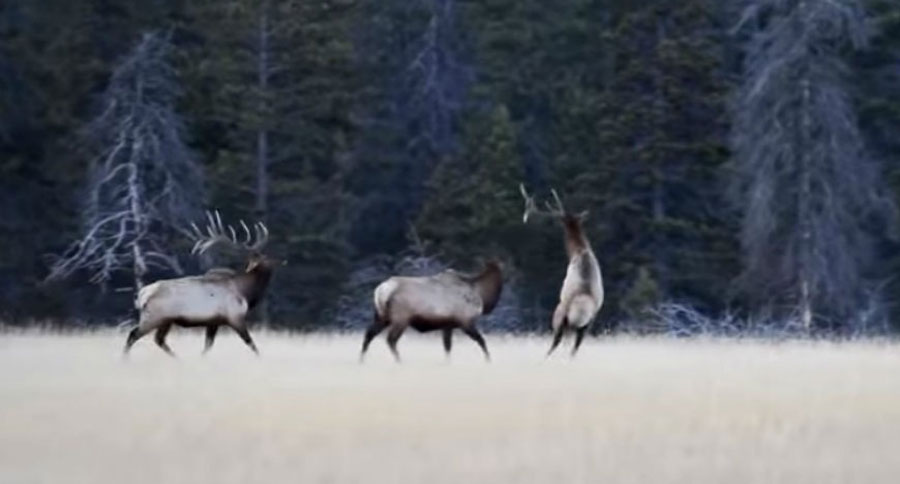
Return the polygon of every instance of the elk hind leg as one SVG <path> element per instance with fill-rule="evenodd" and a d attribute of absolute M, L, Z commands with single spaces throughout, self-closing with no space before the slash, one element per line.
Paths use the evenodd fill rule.
<path fill-rule="evenodd" d="M 149 333 L 150 331 L 146 329 L 139 324 L 139 325 L 131 330 L 128 334 L 123 352 L 126 356 L 129 352 L 131 347 L 142 337 Z"/>
<path fill-rule="evenodd" d="M 581 344 L 587 329 L 587 326 L 583 326 L 576 329 L 576 335 L 575 340 L 571 354 L 573 358 L 576 354 Z"/>
<path fill-rule="evenodd" d="M 157 329 L 154 335 L 154 340 L 157 345 L 170 356 L 175 357 L 175 355 L 171 349 L 168 345 L 165 340 L 170 329 L 171 329 L 172 323 L 165 323 Z"/>
<path fill-rule="evenodd" d="M 490 354 L 487 347 L 484 339 L 480 332 L 473 325 L 463 326 L 462 331 L 479 345 L 485 357 L 486 361 L 490 361 Z"/>
<path fill-rule="evenodd" d="M 364 334 L 364 338 L 360 354 L 360 361 L 362 361 L 372 340 L 387 326 L 387 322 L 383 321 L 376 312 L 373 321 Z"/>

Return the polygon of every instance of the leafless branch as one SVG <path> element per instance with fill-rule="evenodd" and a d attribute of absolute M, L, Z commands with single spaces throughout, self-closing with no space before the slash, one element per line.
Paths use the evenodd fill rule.
<path fill-rule="evenodd" d="M 130 55 L 125 58 L 114 71 L 103 97 L 103 111 L 80 133 L 86 147 L 94 156 L 91 165 L 93 169 L 83 209 L 83 233 L 63 254 L 53 258 L 48 279 L 62 279 L 82 270 L 89 272 L 91 282 L 104 282 L 120 271 L 132 271 L 137 287 L 147 269 L 157 268 L 178 272 L 182 270 L 177 258 L 170 253 L 171 236 L 179 232 L 196 213 L 202 199 L 201 172 L 182 140 L 182 122 L 173 108 L 178 89 L 168 58 L 170 47 L 168 36 L 157 34 L 146 34 Z"/>

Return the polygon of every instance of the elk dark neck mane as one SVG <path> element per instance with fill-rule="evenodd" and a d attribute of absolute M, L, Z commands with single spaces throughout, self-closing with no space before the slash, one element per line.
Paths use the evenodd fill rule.
<path fill-rule="evenodd" d="M 584 233 L 581 222 L 577 217 L 566 214 L 563 219 L 563 223 L 565 231 L 565 238 L 567 255 L 571 258 L 589 248 L 589 243 Z"/>
<path fill-rule="evenodd" d="M 260 301 L 264 294 L 272 275 L 272 268 L 265 264 L 258 264 L 250 270 L 235 277 L 235 281 L 239 291 L 243 294 L 247 301 L 249 309 L 253 309 Z"/>
<path fill-rule="evenodd" d="M 471 282 L 477 287 L 483 303 L 482 313 L 487 314 L 491 313 L 495 307 L 501 295 L 503 285 L 502 272 L 500 266 L 495 262 L 488 262 L 482 273 L 474 277 Z"/>

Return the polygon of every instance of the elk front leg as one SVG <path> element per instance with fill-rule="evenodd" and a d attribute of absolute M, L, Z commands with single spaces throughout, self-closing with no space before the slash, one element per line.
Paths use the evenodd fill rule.
<path fill-rule="evenodd" d="M 445 351 L 445 355 L 449 358 L 452 346 L 452 334 L 453 328 L 449 327 L 442 330 L 442 336 L 443 346 Z"/>
<path fill-rule="evenodd" d="M 252 338 L 249 333 L 247 328 L 242 324 L 236 324 L 231 326 L 240 337 L 247 346 L 258 356 L 259 352 Z"/>
<path fill-rule="evenodd" d="M 362 362 L 372 340 L 387 326 L 387 322 L 383 321 L 376 312 L 374 316 L 373 321 L 364 334 L 364 338 L 360 354 L 360 362 Z"/>
<path fill-rule="evenodd" d="M 553 341 L 549 350 L 546 356 L 549 357 L 561 342 L 565 329 L 566 324 L 561 324 L 558 328 L 554 329 Z"/>
<path fill-rule="evenodd" d="M 487 362 L 491 360 L 489 351 L 488 350 L 484 339 L 480 333 L 474 325 L 470 325 L 462 328 L 463 332 L 478 344 L 482 351 Z"/>
<path fill-rule="evenodd" d="M 206 327 L 205 344 L 203 354 L 205 354 L 209 351 L 213 344 L 216 337 L 219 326 L 218 324 L 213 324 Z"/>

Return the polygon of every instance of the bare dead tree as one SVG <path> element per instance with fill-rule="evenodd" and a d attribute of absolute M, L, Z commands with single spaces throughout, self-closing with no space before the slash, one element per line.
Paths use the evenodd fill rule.
<path fill-rule="evenodd" d="M 876 222 L 893 219 L 893 208 L 886 193 L 879 165 L 867 156 L 848 91 L 842 48 L 865 46 L 869 30 L 861 3 L 857 0 L 749 0 L 741 27 L 751 29 L 747 50 L 743 83 L 737 92 L 732 144 L 735 155 L 732 192 L 743 213 L 741 237 L 746 267 L 740 285 L 761 308 L 776 307 L 800 320 L 808 332 L 813 324 L 831 319 L 832 326 L 845 327 L 863 302 L 869 282 L 865 276 L 871 257 L 871 229 Z"/>
<path fill-rule="evenodd" d="M 429 18 L 424 30 L 415 43 L 417 47 L 403 77 L 407 92 L 411 93 L 406 108 L 411 116 L 416 117 L 423 128 L 409 139 L 409 149 L 418 144 L 424 145 L 433 156 L 438 157 L 452 151 L 454 140 L 454 126 L 456 114 L 461 110 L 466 86 L 470 76 L 468 69 L 461 63 L 457 50 L 456 13 L 455 0 L 428 0 Z"/>
<path fill-rule="evenodd" d="M 143 286 L 143 277 L 151 267 L 163 268 L 179 274 L 183 272 L 178 260 L 169 250 L 169 237 L 182 229 L 199 210 L 202 200 L 202 173 L 182 140 L 183 126 L 174 106 L 179 91 L 169 58 L 170 44 L 167 34 L 148 33 L 114 71 L 109 84 L 102 97 L 102 111 L 81 133 L 86 151 L 92 157 L 91 172 L 84 202 L 82 235 L 61 254 L 54 257 L 48 279 L 61 279 L 81 270 L 89 271 L 93 283 L 106 282 L 115 272 L 126 271 L 132 273 L 136 292 Z"/>

